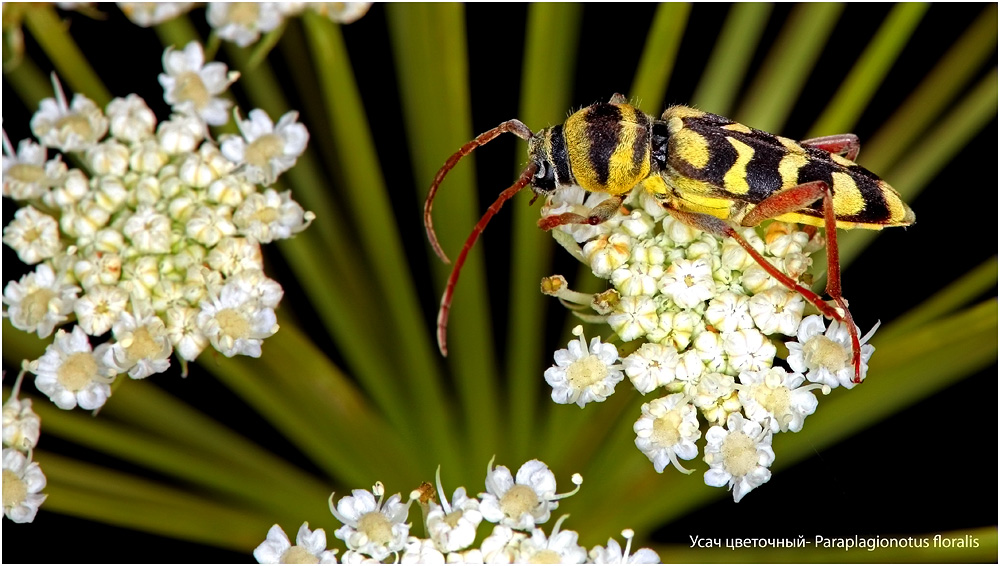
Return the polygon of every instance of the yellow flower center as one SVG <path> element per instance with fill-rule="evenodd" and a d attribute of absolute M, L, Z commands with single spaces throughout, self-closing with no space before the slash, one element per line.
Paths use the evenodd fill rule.
<path fill-rule="evenodd" d="M 256 3 L 248 2 L 235 2 L 229 5 L 228 18 L 230 22 L 246 27 L 252 27 L 257 22 L 259 14 L 259 9 Z"/>
<path fill-rule="evenodd" d="M 803 347 L 803 354 L 806 364 L 811 367 L 820 367 L 825 368 L 832 372 L 836 372 L 846 367 L 850 357 L 850 353 L 840 344 L 822 335 L 818 335 L 809 340 Z"/>
<path fill-rule="evenodd" d="M 7 174 L 14 179 L 26 183 L 33 183 L 45 178 L 45 173 L 43 167 L 31 164 L 24 164 L 18 163 L 8 169 Z"/>
<path fill-rule="evenodd" d="M 5 509 L 9 509 L 19 505 L 25 501 L 27 496 L 27 487 L 14 471 L 3 469 L 2 474 L 2 491 L 3 505 Z"/>
<path fill-rule="evenodd" d="M 571 386 L 577 389 L 583 389 L 594 384 L 599 382 L 607 377 L 608 373 L 607 365 L 602 362 L 596 355 L 592 354 L 584 358 L 573 362 L 567 369 L 567 377 Z"/>
<path fill-rule="evenodd" d="M 392 524 L 384 514 L 378 511 L 374 511 L 364 514 L 358 521 L 358 525 L 357 530 L 366 535 L 369 539 L 377 544 L 385 545 L 392 541 Z"/>
<path fill-rule="evenodd" d="M 78 352 L 71 355 L 62 363 L 57 372 L 57 381 L 68 390 L 74 393 L 81 390 L 90 384 L 98 369 L 97 363 L 92 353 L 88 352 Z"/>
<path fill-rule="evenodd" d="M 272 158 L 283 154 L 284 146 L 283 140 L 279 135 L 271 133 L 262 135 L 248 145 L 245 152 L 245 159 L 248 164 L 262 168 L 266 168 Z"/>
<path fill-rule="evenodd" d="M 729 433 L 722 442 L 721 451 L 724 467 L 728 473 L 735 477 L 745 476 L 755 469 L 758 464 L 758 458 L 754 440 L 741 431 L 735 431 Z"/>
<path fill-rule="evenodd" d="M 773 388 L 764 385 L 754 387 L 753 395 L 755 399 L 762 407 L 770 412 L 780 419 L 790 413 L 790 392 L 788 388 L 784 386 Z"/>
<path fill-rule="evenodd" d="M 147 358 L 155 357 L 161 350 L 159 345 L 150 334 L 147 328 L 144 326 L 137 329 L 132 335 L 130 344 L 126 348 L 126 352 L 129 359 L 134 362 Z"/>
<path fill-rule="evenodd" d="M 93 136 L 93 131 L 89 120 L 85 117 L 75 113 L 72 113 L 58 119 L 56 123 L 56 128 L 63 136 L 67 136 L 71 134 L 76 134 L 85 139 L 89 139 Z"/>
<path fill-rule="evenodd" d="M 253 214 L 253 218 L 258 221 L 265 224 L 270 224 L 279 218 L 278 211 L 272 207 L 266 207 L 258 210 Z"/>
<path fill-rule="evenodd" d="M 249 336 L 250 332 L 250 326 L 247 320 L 236 309 L 227 308 L 219 311 L 216 316 L 222 334 L 234 338 L 245 338 Z"/>
<path fill-rule="evenodd" d="M 296 545 L 291 547 L 281 555 L 280 563 L 285 564 L 319 564 L 319 558 L 301 546 Z"/>
<path fill-rule="evenodd" d="M 458 524 L 463 515 L 463 511 L 459 509 L 460 510 L 455 510 L 449 513 L 444 516 L 443 521 L 451 527 L 455 528 Z"/>
<path fill-rule="evenodd" d="M 528 562 L 531 564 L 561 564 L 562 562 L 560 555 L 555 551 L 548 549 L 544 549 L 532 555 Z"/>
<path fill-rule="evenodd" d="M 500 506 L 506 516 L 515 520 L 521 517 L 523 513 L 530 513 L 539 506 L 540 502 L 536 493 L 532 488 L 522 485 L 516 485 L 509 489 L 500 500 Z"/>
<path fill-rule="evenodd" d="M 188 71 L 180 74 L 176 79 L 175 94 L 178 100 L 182 102 L 187 101 L 192 102 L 197 109 L 202 109 L 207 105 L 211 98 L 207 88 L 201 78 L 196 72 Z"/>
<path fill-rule="evenodd" d="M 659 446 L 672 446 L 678 443 L 681 438 L 679 427 L 683 420 L 680 410 L 676 408 L 653 420 L 653 431 L 650 439 Z"/>
<path fill-rule="evenodd" d="M 55 292 L 45 288 L 40 288 L 29 294 L 22 301 L 21 306 L 26 320 L 32 323 L 36 323 L 44 319 L 49 310 L 50 301 L 55 297 Z"/>

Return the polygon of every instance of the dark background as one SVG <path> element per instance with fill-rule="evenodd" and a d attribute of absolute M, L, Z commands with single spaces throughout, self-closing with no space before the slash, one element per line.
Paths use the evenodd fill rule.
<path fill-rule="evenodd" d="M 785 471 L 736 506 L 727 497 L 655 532 L 656 541 L 689 546 L 689 535 L 708 537 L 822 534 L 829 536 L 916 534 L 980 527 L 996 523 L 995 438 L 994 365 L 882 423 Z M 880 320 L 885 324 L 996 253 L 993 241 L 997 220 L 993 213 L 997 124 L 995 118 L 910 204 L 918 216 L 911 228 L 888 230 L 843 272 L 845 291 L 863 329 Z M 394 205 L 401 232 L 420 236 L 404 240 L 431 329 L 439 301 L 431 285 L 416 187 L 429 181 L 412 177 L 383 6 L 375 5 L 367 16 L 343 29 L 388 186 L 401 188 Z M 44 504 L 33 525 L 4 524 L 4 562 L 251 562 L 251 555 L 167 539 L 47 512 Z M 484 131 L 517 114 L 526 5 L 470 4 L 466 8 L 470 72 L 474 131 Z M 585 5 L 573 99 L 574 109 L 629 89 L 656 5 Z M 153 31 L 132 25 L 111 5 L 102 5 L 106 21 L 66 13 L 72 34 L 113 95 L 141 94 L 161 120 L 168 114 L 156 76 L 161 70 L 162 47 Z M 985 6 L 943 3 L 932 6 L 854 130 L 863 142 L 892 113 Z M 801 139 L 889 11 L 889 6 L 865 3 L 848 6 L 780 135 Z M 322 475 L 253 411 L 195 365 L 189 378 L 181 380 L 175 366 L 155 384 L 255 437 L 264 446 Z M 694 5 L 663 106 L 689 101 L 726 15 L 727 4 Z M 514 141 L 499 139 L 477 157 L 481 202 L 489 202 L 513 179 Z M 491 280 L 505 281 L 509 263 L 509 219 L 501 213 L 483 237 Z M 4 128 L 14 144 L 30 134 L 27 126 L 34 109 L 26 109 L 5 81 L 3 87 Z M 747 75 L 753 77 L 792 6 L 777 5 Z M 270 250 L 268 270 L 286 289 L 285 306 L 303 312 L 280 258 Z M 43 433 L 44 449 L 110 463 Z M 26 271 L 10 249 L 3 246 L 4 282 Z M 26 51 L 47 73 L 46 60 L 26 33 Z M 506 312 L 506 293 L 493 293 L 495 314 Z M 898 277 L 900 266 L 922 266 L 917 276 Z M 208 36 L 203 9 L 197 9 L 191 18 Z M 557 348 L 561 324 L 552 324 L 551 349 Z M 323 136 L 322 127 L 306 121 L 314 140 Z M 14 206 L 4 199 L 5 224 L 13 214 Z M 285 34 L 300 34 L 298 22 L 291 22 Z M 324 348 L 337 360 L 336 348 L 331 341 Z M 980 70 L 980 78 L 996 64 L 995 59 Z M 282 525 L 293 538 L 298 525 Z M 494 334 L 502 341 L 507 332 L 502 327 Z"/>

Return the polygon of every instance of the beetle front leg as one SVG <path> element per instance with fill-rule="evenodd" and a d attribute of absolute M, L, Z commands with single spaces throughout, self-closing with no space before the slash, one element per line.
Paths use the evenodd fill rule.
<path fill-rule="evenodd" d="M 582 215 L 574 213 L 565 213 L 557 215 L 552 215 L 541 218 L 538 222 L 538 226 L 543 230 L 550 230 L 561 225 L 574 224 L 581 224 L 598 225 L 605 222 L 618 213 L 627 194 L 617 195 L 603 201 L 591 209 L 589 215 Z"/>

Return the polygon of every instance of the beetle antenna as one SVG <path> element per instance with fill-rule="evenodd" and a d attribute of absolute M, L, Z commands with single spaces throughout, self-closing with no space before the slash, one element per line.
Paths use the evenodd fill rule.
<path fill-rule="evenodd" d="M 466 260 L 467 255 L 490 220 L 500 209 L 505 202 L 530 183 L 538 168 L 537 164 L 531 163 L 524 169 L 516 182 L 500 194 L 496 200 L 485 212 L 468 237 L 454 265 L 442 297 L 438 318 L 437 336 L 440 351 L 443 356 L 447 356 L 446 330 L 454 289 L 457 283 L 460 272 Z M 428 224 L 429 235 L 434 233 Z"/>
<path fill-rule="evenodd" d="M 437 255 L 445 263 L 451 262 L 441 247 L 433 227 L 431 212 L 434 198 L 439 187 L 447 173 L 464 157 L 478 147 L 486 144 L 503 133 L 510 132 L 525 140 L 529 140 L 533 135 L 531 131 L 525 124 L 513 118 L 488 131 L 481 134 L 471 141 L 462 146 L 459 150 L 448 159 L 438 172 L 429 190 L 424 209 L 424 219 L 427 235 L 431 245 Z"/>

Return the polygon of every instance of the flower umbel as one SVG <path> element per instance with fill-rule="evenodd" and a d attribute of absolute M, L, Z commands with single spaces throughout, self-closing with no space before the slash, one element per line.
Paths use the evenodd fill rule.
<path fill-rule="evenodd" d="M 555 402 L 584 404 L 610 397 L 623 373 L 643 395 L 662 389 L 658 399 L 645 404 L 634 426 L 636 445 L 661 473 L 669 464 L 688 474 L 679 461 L 693 459 L 699 452 L 695 443 L 701 438 L 700 422 L 714 425 L 706 436 L 705 459 L 712 467 L 704 479 L 710 485 L 731 487 L 736 501 L 769 478 L 771 433 L 801 430 L 806 416 L 814 412 L 818 402 L 812 390 L 854 386 L 850 332 L 843 323 L 833 321 L 828 329 L 821 316 L 804 316 L 806 300 L 774 279 L 735 239 L 715 237 L 679 220 L 639 187 L 608 221 L 598 224 L 562 225 L 552 232 L 556 240 L 598 277 L 607 280 L 611 288 L 594 296 L 568 290 L 564 278 L 550 277 L 543 281 L 543 292 L 560 298 L 588 322 L 606 322 L 622 343 L 620 347 L 595 339 L 588 350 L 580 327 L 575 331 L 581 338 L 555 354 L 556 365 L 544 372 Z M 820 249 L 822 241 L 790 224 L 772 221 L 765 229 L 739 228 L 737 233 L 768 262 L 797 282 L 812 262 L 808 254 Z M 561 187 L 548 197 L 542 216 L 571 213 L 586 217 L 590 207 L 604 200 L 577 187 Z M 789 372 L 775 365 L 776 340 L 793 335 L 799 340 L 787 343 Z M 874 348 L 862 342 L 862 374 Z M 619 351 L 630 352 L 617 364 Z M 596 313 L 579 314 L 588 307 Z M 820 384 L 802 386 L 806 380 Z"/>
<path fill-rule="evenodd" d="M 618 358 L 617 349 L 612 345 L 601 341 L 599 337 L 593 338 L 588 346 L 581 326 L 577 326 L 572 332 L 579 338 L 568 343 L 567 349 L 557 351 L 554 356 L 556 364 L 545 371 L 545 381 L 553 387 L 552 398 L 555 402 L 564 404 L 575 403 L 581 407 L 592 401 L 603 401 L 614 392 L 614 388 L 624 377 Z"/>

